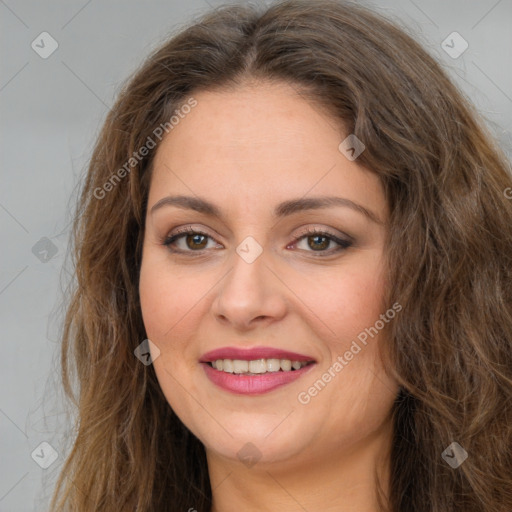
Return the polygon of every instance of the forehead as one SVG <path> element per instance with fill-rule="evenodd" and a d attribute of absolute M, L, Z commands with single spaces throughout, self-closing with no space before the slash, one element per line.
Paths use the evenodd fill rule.
<path fill-rule="evenodd" d="M 271 156 L 278 156 L 282 159 L 317 158 L 319 149 L 330 144 L 336 148 L 341 136 L 340 122 L 319 111 L 318 107 L 307 101 L 291 85 L 262 83 L 244 86 L 233 90 L 203 91 L 193 95 L 198 105 L 178 123 L 164 139 L 157 153 L 163 153 L 168 148 L 174 151 L 180 148 L 193 146 L 226 159 L 233 159 L 245 162 L 256 156 L 260 160 Z"/>
<path fill-rule="evenodd" d="M 322 195 L 338 192 L 353 200 L 365 200 L 375 207 L 384 206 L 382 189 L 377 176 L 345 157 L 339 150 L 339 145 L 347 134 L 343 133 L 342 123 L 297 92 L 297 88 L 283 83 L 266 83 L 245 86 L 234 90 L 202 91 L 192 95 L 198 103 L 162 140 L 155 156 L 149 203 L 157 201 L 163 194 L 174 192 L 214 197 L 232 201 L 234 196 L 247 203 L 274 201 L 307 194 Z"/>

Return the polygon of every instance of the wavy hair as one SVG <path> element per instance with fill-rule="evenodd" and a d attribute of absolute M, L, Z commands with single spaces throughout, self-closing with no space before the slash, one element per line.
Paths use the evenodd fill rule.
<path fill-rule="evenodd" d="M 146 337 L 139 300 L 138 285 L 148 192 L 155 148 L 141 156 L 139 149 L 199 90 L 237 88 L 249 79 L 287 82 L 328 111 L 347 134 L 353 133 L 367 146 L 357 162 L 380 177 L 391 211 L 387 248 L 388 304 L 399 302 L 404 309 L 391 324 L 386 367 L 401 386 L 392 411 L 394 424 L 389 501 L 382 508 L 395 512 L 511 512 L 512 504 L 512 202 L 505 192 L 511 185 L 510 164 L 470 100 L 454 86 L 440 64 L 396 22 L 355 3 L 331 0 L 286 0 L 263 7 L 237 4 L 223 5 L 200 16 L 151 53 L 121 89 L 99 135 L 77 203 L 72 237 L 73 287 L 62 332 L 61 368 L 63 388 L 76 409 L 75 439 L 60 474 L 51 503 L 52 512 L 188 511 L 210 512 L 212 496 L 204 447 L 172 411 L 160 388 L 152 365 L 145 366 L 134 355 L 134 350 Z M 453 442 L 461 444 L 469 457 L 455 470 L 440 455 Z"/>

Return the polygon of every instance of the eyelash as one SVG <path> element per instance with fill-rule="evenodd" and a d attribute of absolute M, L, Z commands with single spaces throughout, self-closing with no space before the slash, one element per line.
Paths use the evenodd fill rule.
<path fill-rule="evenodd" d="M 348 240 L 344 240 L 327 231 L 319 229 L 311 228 L 292 241 L 292 245 L 306 238 L 313 236 L 322 236 L 338 244 L 338 248 L 334 250 L 310 251 L 305 252 L 312 252 L 317 257 L 327 257 L 345 250 L 352 246 L 353 242 Z M 162 244 L 167 247 L 173 253 L 198 253 L 199 256 L 208 249 L 194 250 L 185 250 L 171 248 L 171 245 L 179 239 L 187 235 L 201 235 L 214 240 L 211 236 L 200 230 L 192 229 L 191 226 L 178 230 L 175 234 L 171 235 L 164 240 Z"/>

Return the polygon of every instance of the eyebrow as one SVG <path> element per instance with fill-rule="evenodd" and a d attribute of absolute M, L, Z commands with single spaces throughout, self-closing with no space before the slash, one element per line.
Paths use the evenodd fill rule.
<path fill-rule="evenodd" d="M 299 212 L 329 208 L 340 206 L 350 208 L 355 211 L 361 213 L 371 221 L 378 224 L 384 224 L 375 213 L 359 204 L 352 201 L 346 198 L 331 196 L 319 196 L 321 197 L 291 199 L 278 204 L 275 208 L 273 214 L 274 218 L 283 218 Z M 150 213 L 152 214 L 157 210 L 165 206 L 174 206 L 183 209 L 190 209 L 206 215 L 222 219 L 224 218 L 222 211 L 214 204 L 202 198 L 182 195 L 164 197 L 152 206 Z"/>

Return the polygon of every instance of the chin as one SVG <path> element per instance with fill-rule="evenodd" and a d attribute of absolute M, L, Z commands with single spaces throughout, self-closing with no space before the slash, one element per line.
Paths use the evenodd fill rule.
<path fill-rule="evenodd" d="M 293 414 L 285 420 L 286 414 L 282 417 L 254 415 L 248 419 L 246 415 L 238 421 L 224 421 L 222 424 L 226 431 L 221 428 L 216 429 L 216 435 L 212 436 L 212 426 L 197 435 L 208 451 L 233 460 L 240 461 L 255 459 L 259 464 L 281 462 L 303 456 L 307 447 L 311 445 L 315 433 L 304 432 L 304 428 L 290 421 Z"/>

